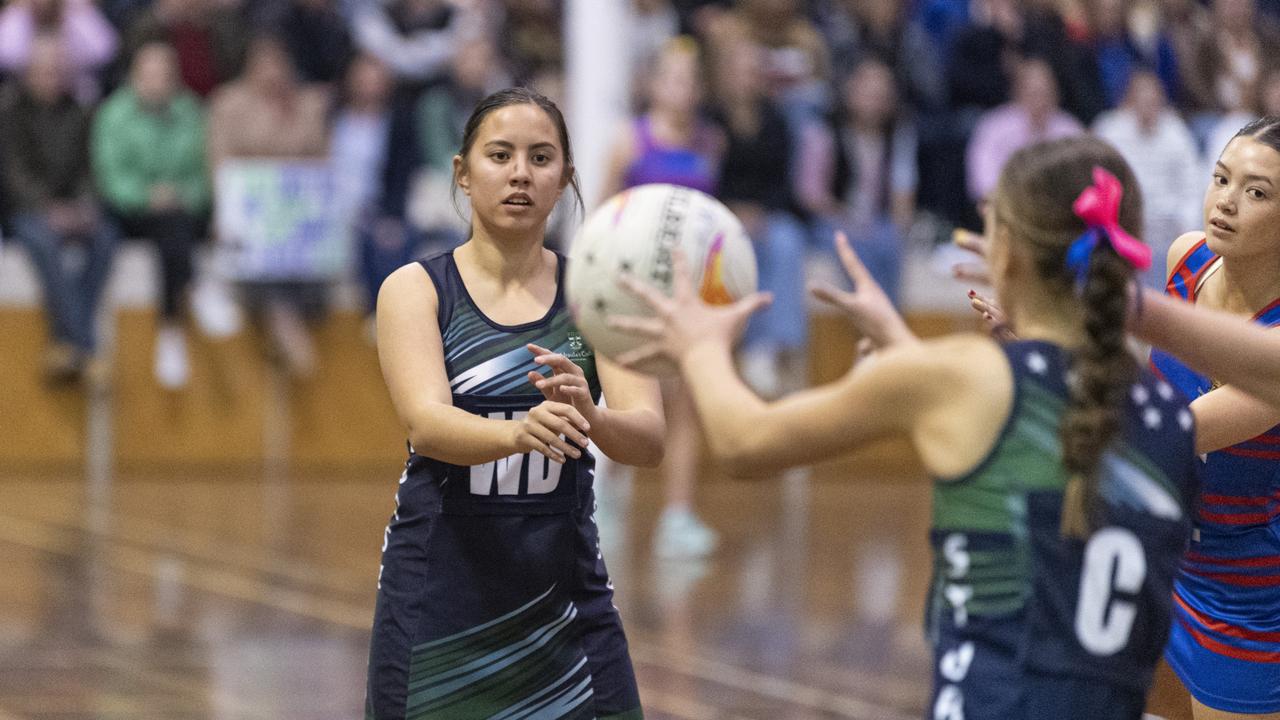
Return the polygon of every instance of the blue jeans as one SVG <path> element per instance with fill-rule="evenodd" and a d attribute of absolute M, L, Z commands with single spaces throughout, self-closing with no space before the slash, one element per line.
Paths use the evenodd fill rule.
<path fill-rule="evenodd" d="M 419 230 L 406 221 L 402 221 L 397 232 L 377 232 L 372 223 L 361 225 L 356 231 L 359 274 L 365 294 L 368 312 L 375 311 L 378 292 L 383 281 L 398 268 L 424 256 L 453 248 L 462 243 L 465 238 L 450 230 Z"/>
<path fill-rule="evenodd" d="M 900 307 L 900 293 L 903 252 L 901 233 L 896 225 L 886 217 L 880 218 L 869 227 L 856 231 L 845 229 L 852 247 L 875 280 L 882 288 L 896 307 Z M 819 250 L 835 258 L 834 231 L 839 228 L 826 219 L 815 222 L 815 238 Z M 851 282 L 846 282 L 845 287 L 851 287 Z M 840 272 L 844 275 L 842 265 Z"/>
<path fill-rule="evenodd" d="M 747 348 L 764 348 L 774 350 L 791 350 L 802 348 L 807 340 L 807 316 L 805 296 L 804 261 L 808 235 L 803 225 L 787 212 L 774 211 L 767 215 L 762 237 L 752 239 L 756 255 L 760 290 L 773 293 L 773 304 L 752 316 L 744 335 L 743 346 Z"/>
<path fill-rule="evenodd" d="M 103 219 L 84 237 L 66 237 L 51 228 L 45 214 L 37 211 L 15 213 L 12 222 L 15 239 L 24 246 L 34 265 L 42 287 L 44 304 L 51 335 L 54 341 L 71 344 L 83 353 L 92 353 L 96 347 L 95 323 L 97 310 L 119 238 L 119 232 L 113 223 Z M 77 263 L 67 251 L 76 243 L 82 244 L 84 258 Z"/>

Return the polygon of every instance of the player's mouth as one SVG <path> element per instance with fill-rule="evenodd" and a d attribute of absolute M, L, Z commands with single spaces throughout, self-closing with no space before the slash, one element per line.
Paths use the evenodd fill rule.
<path fill-rule="evenodd" d="M 534 204 L 531 197 L 525 193 L 521 192 L 517 192 L 506 197 L 502 202 L 503 206 L 516 207 L 532 207 Z"/>
<path fill-rule="evenodd" d="M 1220 217 L 1216 216 L 1210 219 L 1210 226 L 1221 232 L 1231 233 L 1235 233 L 1235 228 Z"/>

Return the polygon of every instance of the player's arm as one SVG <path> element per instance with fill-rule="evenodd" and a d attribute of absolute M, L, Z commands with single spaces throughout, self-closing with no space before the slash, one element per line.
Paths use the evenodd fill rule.
<path fill-rule="evenodd" d="M 443 343 L 436 319 L 438 300 L 434 285 L 424 269 L 416 263 L 399 268 L 384 281 L 379 293 L 377 307 L 377 342 L 382 372 L 396 412 L 416 453 L 455 465 L 474 465 L 534 450 L 556 460 L 581 454 L 561 437 L 566 435 L 585 448 L 587 423 L 576 409 L 565 403 L 543 403 L 522 420 L 498 420 L 484 418 L 454 407 L 444 364 Z"/>
<path fill-rule="evenodd" d="M 608 406 L 597 409 L 600 420 L 593 425 L 591 438 L 608 457 L 620 463 L 645 467 L 655 466 L 661 462 L 664 453 L 665 421 L 658 381 L 622 367 L 597 354 L 596 364 L 599 380 Z"/>
<path fill-rule="evenodd" d="M 732 475 L 759 476 L 790 466 L 812 464 L 853 450 L 869 441 L 892 435 L 909 436 L 929 467 L 927 445 L 937 439 L 919 436 L 938 411 L 950 403 L 948 396 L 968 381 L 949 351 L 955 339 L 892 346 L 833 383 L 767 403 L 753 394 L 735 373 L 728 347 L 707 342 L 692 349 L 681 361 L 682 374 L 693 395 L 710 450 Z"/>
<path fill-rule="evenodd" d="M 1136 313 L 1132 330 L 1138 337 L 1173 354 L 1198 371 L 1219 379 L 1280 409 L 1280 335 L 1238 317 L 1220 311 L 1198 308 L 1151 291 L 1144 291 L 1141 312 Z M 1208 398 L 1222 389 L 1203 397 Z"/>

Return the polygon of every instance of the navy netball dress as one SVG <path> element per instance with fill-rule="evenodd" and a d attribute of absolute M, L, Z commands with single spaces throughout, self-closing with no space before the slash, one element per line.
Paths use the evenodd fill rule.
<path fill-rule="evenodd" d="M 561 464 L 532 451 L 476 466 L 453 465 L 417 454 L 411 447 L 384 542 L 369 664 L 366 718 L 382 720 L 393 718 L 606 718 L 631 720 L 642 717 L 631 660 L 592 518 L 594 461 L 589 453 Z M 600 393 L 593 354 L 574 326 L 563 297 L 564 258 L 560 256 L 556 300 L 542 319 L 518 326 L 503 326 L 486 317 L 469 296 L 450 251 L 421 261 L 439 295 L 438 319 L 454 407 L 496 419 L 518 419 L 545 399 L 527 379 L 528 370 L 547 374 L 524 345 L 532 342 L 562 354 L 582 368 L 596 400 Z"/>

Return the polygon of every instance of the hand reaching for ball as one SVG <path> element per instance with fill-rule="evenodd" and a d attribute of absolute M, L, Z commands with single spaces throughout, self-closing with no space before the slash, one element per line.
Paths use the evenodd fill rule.
<path fill-rule="evenodd" d="M 771 294 L 758 292 L 752 293 L 733 303 L 724 305 L 710 305 L 700 297 L 694 287 L 692 274 L 684 253 L 678 249 L 674 254 L 673 293 L 669 298 L 656 288 L 626 274 L 619 279 L 622 286 L 640 300 L 651 311 L 647 317 L 610 315 L 609 326 L 617 330 L 644 339 L 639 346 L 618 356 L 616 361 L 627 367 L 635 367 L 658 358 L 665 358 L 678 364 L 693 348 L 709 343 L 730 347 L 742 331 L 751 315 L 772 301 Z"/>

